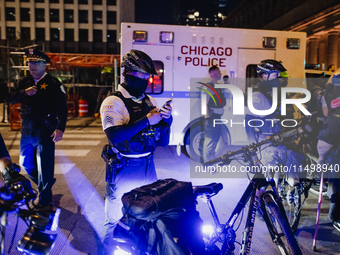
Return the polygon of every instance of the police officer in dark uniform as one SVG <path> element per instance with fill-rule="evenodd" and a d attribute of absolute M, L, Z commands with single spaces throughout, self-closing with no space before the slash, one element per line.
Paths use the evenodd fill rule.
<path fill-rule="evenodd" d="M 328 112 L 326 120 L 319 133 L 318 138 L 319 140 L 317 146 L 319 156 L 318 161 L 319 164 L 328 164 L 328 169 L 327 174 L 328 180 L 332 185 L 331 206 L 330 204 L 329 217 L 333 222 L 333 226 L 340 232 L 340 175 L 339 171 L 340 159 L 340 72 L 336 72 L 332 77 L 331 82 L 326 85 L 324 96 L 325 101 L 327 105 Z"/>
<path fill-rule="evenodd" d="M 268 59 L 262 61 L 257 67 L 257 73 L 261 78 L 261 79 L 253 91 L 252 99 L 254 108 L 258 110 L 267 110 L 271 108 L 272 104 L 272 92 L 273 88 L 278 88 L 282 86 L 287 86 L 287 78 L 281 79 L 281 73 L 287 71 L 279 61 Z M 267 138 L 266 137 L 274 134 L 280 131 L 280 112 L 278 107 L 274 113 L 264 116 L 254 116 L 249 113 L 246 116 L 246 130 L 249 143 L 258 142 Z M 280 164 L 289 166 L 291 165 L 295 165 L 299 166 L 304 164 L 304 158 L 301 152 L 289 149 L 284 145 L 280 145 L 276 147 L 268 147 L 261 152 L 261 161 L 264 165 L 277 166 Z M 300 188 L 300 180 L 302 174 L 290 172 L 292 173 L 288 173 L 288 181 L 290 185 Z M 248 123 L 252 119 L 259 119 L 263 120 L 263 126 L 255 128 L 249 126 Z M 259 126 L 258 122 L 254 123 L 250 123 L 254 126 Z M 266 119 L 275 119 L 278 121 L 266 121 Z M 278 179 L 278 175 L 274 178 Z"/>
<path fill-rule="evenodd" d="M 57 78 L 52 76 L 46 72 L 46 66 L 50 59 L 46 54 L 34 49 L 27 49 L 24 54 L 27 56 L 30 75 L 26 76 L 19 81 L 16 87 L 9 95 L 9 102 L 13 104 L 21 103 L 20 111 L 22 122 L 20 149 L 20 163 L 23 168 L 28 174 L 31 180 L 38 185 L 39 193 L 39 207 L 50 206 L 52 201 L 52 187 L 55 182 L 54 173 L 55 147 L 55 143 L 62 139 L 66 124 L 68 111 L 67 110 L 66 93 L 64 87 Z"/>
<path fill-rule="evenodd" d="M 141 51 L 135 50 L 131 50 L 124 55 L 122 62 L 124 81 L 118 88 L 118 91 L 113 93 L 104 100 L 100 110 L 103 128 L 110 144 L 103 149 L 103 157 L 107 163 L 106 168 L 107 193 L 105 201 L 105 212 L 106 218 L 104 226 L 104 238 L 103 242 L 106 253 L 111 254 L 114 247 L 113 234 L 114 227 L 122 216 L 122 207 L 121 198 L 123 194 L 134 188 L 151 183 L 157 180 L 155 168 L 153 160 L 153 152 L 157 146 L 167 146 L 169 142 L 170 126 L 172 122 L 171 106 L 166 104 L 158 110 L 156 101 L 151 97 L 144 93 L 147 88 L 150 75 L 157 75 L 152 59 L 148 55 Z"/>

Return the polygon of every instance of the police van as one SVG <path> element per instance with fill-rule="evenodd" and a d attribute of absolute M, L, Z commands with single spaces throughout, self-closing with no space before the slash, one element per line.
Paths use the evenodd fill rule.
<path fill-rule="evenodd" d="M 121 23 L 121 55 L 132 49 L 141 50 L 148 54 L 154 61 L 158 76 L 154 75 L 150 78 L 148 88 L 146 92 L 155 98 L 160 108 L 169 98 L 172 98 L 173 116 L 174 120 L 171 129 L 171 145 L 185 146 L 186 150 L 191 158 L 198 160 L 203 137 L 201 108 L 200 104 L 191 100 L 196 97 L 199 103 L 199 94 L 193 92 L 193 87 L 197 87 L 197 81 L 208 82 L 209 78 L 208 70 L 212 66 L 219 66 L 223 76 L 228 75 L 230 84 L 236 84 L 244 93 L 249 85 L 246 78 L 256 77 L 256 65 L 265 59 L 274 59 L 282 62 L 289 76 L 293 78 L 305 78 L 304 69 L 306 45 L 306 33 L 302 32 L 275 31 L 265 30 L 200 27 L 128 23 Z M 240 145 L 247 144 L 247 138 L 244 128 L 230 128 L 229 124 L 226 124 L 218 146 L 221 151 L 224 145 Z M 232 115 L 232 95 L 228 99 L 223 118 L 230 119 Z M 243 116 L 237 118 L 241 120 Z"/>

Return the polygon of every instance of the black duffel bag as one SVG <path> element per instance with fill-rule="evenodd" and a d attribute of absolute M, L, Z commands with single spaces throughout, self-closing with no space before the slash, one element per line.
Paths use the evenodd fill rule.
<path fill-rule="evenodd" d="M 124 194 L 122 198 L 124 212 L 140 220 L 152 220 L 158 217 L 168 210 L 172 210 L 175 208 L 182 208 L 185 210 L 195 210 L 195 201 L 191 182 L 178 181 L 174 179 L 165 179 L 163 180 L 159 180 L 151 184 L 136 188 L 127 193 Z"/>

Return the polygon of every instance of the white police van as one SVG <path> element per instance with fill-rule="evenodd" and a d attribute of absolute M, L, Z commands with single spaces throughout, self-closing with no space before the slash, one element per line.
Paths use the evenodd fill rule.
<path fill-rule="evenodd" d="M 275 31 L 265 30 L 200 27 L 128 23 L 121 23 L 121 55 L 132 49 L 141 50 L 148 54 L 154 61 L 158 75 L 150 79 L 147 93 L 155 98 L 160 107 L 167 100 L 172 97 L 173 116 L 174 120 L 172 126 L 170 145 L 185 145 L 187 151 L 193 159 L 198 160 L 200 152 L 199 150 L 202 136 L 201 124 L 200 105 L 189 100 L 198 95 L 191 92 L 189 87 L 197 86 L 196 81 L 208 82 L 208 69 L 215 64 L 221 69 L 222 76 L 228 75 L 230 84 L 236 84 L 244 93 L 247 85 L 246 78 L 256 77 L 256 65 L 265 59 L 274 59 L 282 62 L 289 76 L 293 78 L 305 78 L 304 69 L 306 45 L 306 33 L 302 32 Z M 220 150 L 224 150 L 222 144 L 240 145 L 248 143 L 244 128 L 231 128 L 227 124 L 224 128 L 224 134 L 219 144 Z M 224 117 L 229 120 L 232 116 L 232 96 L 227 101 Z"/>

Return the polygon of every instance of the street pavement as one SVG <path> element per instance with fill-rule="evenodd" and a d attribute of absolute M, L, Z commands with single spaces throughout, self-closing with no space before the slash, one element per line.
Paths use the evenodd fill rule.
<path fill-rule="evenodd" d="M 102 148 L 106 143 L 105 135 L 102 130 L 100 120 L 92 117 L 77 117 L 69 119 L 63 140 L 56 144 L 56 161 L 55 176 L 57 180 L 53 188 L 53 203 L 60 208 L 61 212 L 55 245 L 50 254 L 102 254 L 102 249 L 101 241 L 103 236 L 104 212 L 105 176 L 105 164 L 100 156 Z M 213 182 L 221 182 L 224 188 L 213 200 L 218 215 L 221 222 L 225 222 L 229 217 L 248 184 L 248 180 L 245 175 L 244 178 L 190 178 L 190 159 L 182 153 L 179 157 L 175 146 L 169 146 L 164 148 L 158 148 L 155 153 L 155 163 L 159 179 L 172 178 L 185 181 L 190 181 L 195 185 L 201 185 Z M 312 252 L 312 241 L 315 229 L 315 222 L 318 197 L 310 193 L 302 209 L 302 214 L 298 231 L 295 235 L 304 254 L 340 254 L 340 233 L 334 229 L 327 215 L 330 202 L 327 198 L 323 198 L 317 246 L 317 252 Z M 268 231 L 261 217 L 257 215 L 255 224 L 251 254 L 280 254 L 278 250 L 269 237 Z M 28 227 L 20 219 L 15 233 L 17 219 L 15 213 L 10 213 L 6 230 L 5 254 L 21 254 L 14 248 Z M 18 163 L 19 151 L 20 131 L 11 131 L 7 123 L 0 123 L 0 130 L 12 157 L 13 161 Z M 203 220 L 208 223 L 213 223 L 207 205 L 202 201 L 198 201 L 198 209 Z M 241 241 L 246 216 L 248 211 L 247 206 L 237 233 L 237 242 Z M 236 244 L 236 251 L 240 246 Z M 38 189 L 33 183 L 32 187 Z"/>

